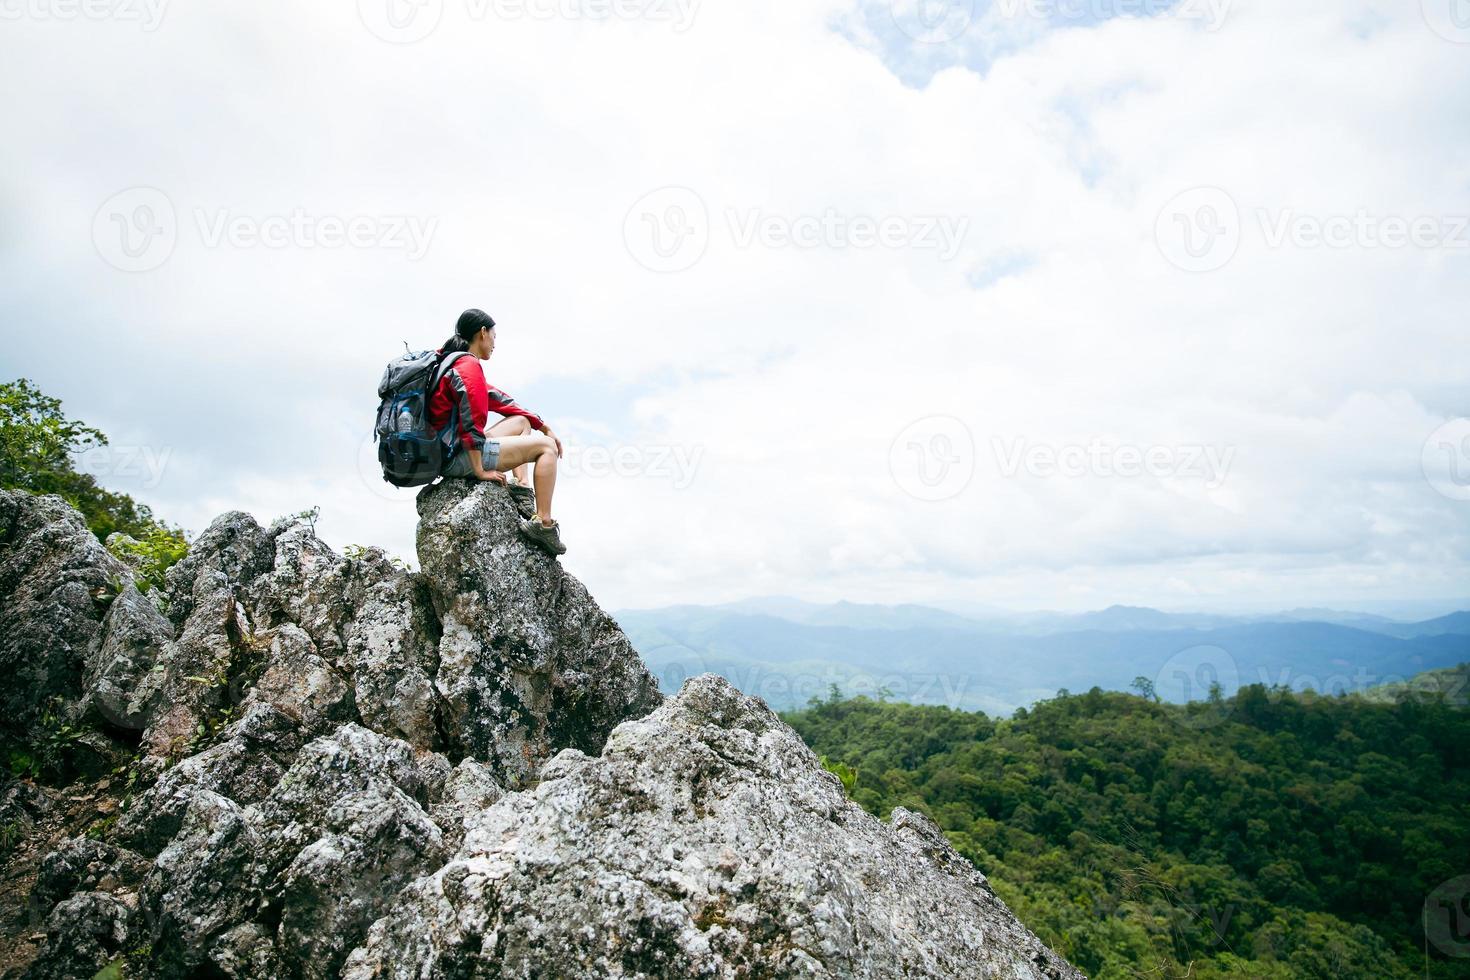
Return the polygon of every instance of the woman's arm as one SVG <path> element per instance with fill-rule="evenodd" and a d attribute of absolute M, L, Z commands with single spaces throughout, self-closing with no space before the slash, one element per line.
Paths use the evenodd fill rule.
<path fill-rule="evenodd" d="M 486 388 L 489 405 L 489 410 L 504 416 L 520 416 L 525 418 L 534 430 L 546 432 L 547 426 L 543 419 L 534 413 L 518 405 L 513 398 L 503 391 L 487 383 Z"/>
<path fill-rule="evenodd" d="M 563 447 L 561 441 L 542 418 L 518 405 L 513 398 L 501 390 L 487 383 L 486 388 L 490 411 L 506 416 L 523 416 L 534 430 L 540 431 L 554 441 L 558 457 L 563 456 Z"/>

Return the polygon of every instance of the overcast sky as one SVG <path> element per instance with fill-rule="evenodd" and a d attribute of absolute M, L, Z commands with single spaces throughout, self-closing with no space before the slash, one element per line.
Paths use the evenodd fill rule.
<path fill-rule="evenodd" d="M 4 376 L 28 376 L 114 440 L 81 464 L 195 533 L 228 508 L 271 518 L 319 504 L 326 538 L 413 555 L 413 497 L 380 483 L 368 441 L 382 364 L 404 347 L 436 347 L 465 306 L 486 308 L 502 323 L 490 380 L 551 421 L 570 449 L 556 501 L 573 570 L 608 607 L 720 601 L 764 593 L 865 601 L 965 601 L 1010 608 L 1088 608 L 1126 601 L 1170 608 L 1251 608 L 1466 596 L 1470 536 L 1470 358 L 1470 5 L 1461 0 L 1058 0 L 334 0 L 221 5 L 191 0 L 0 0 L 0 62 L 11 94 L 0 105 L 0 268 Z"/>

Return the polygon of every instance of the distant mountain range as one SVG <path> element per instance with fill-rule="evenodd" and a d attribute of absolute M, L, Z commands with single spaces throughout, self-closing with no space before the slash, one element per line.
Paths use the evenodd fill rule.
<path fill-rule="evenodd" d="M 1328 692 L 1360 692 L 1470 660 L 1470 611 L 1412 623 L 1361 613 L 1304 609 L 1253 617 L 1164 612 L 1144 607 L 1115 606 L 1096 612 L 970 616 L 918 605 L 814 604 L 786 598 L 761 598 L 719 606 L 684 606 L 622 612 L 616 616 L 666 690 L 675 692 L 686 676 L 714 671 L 779 709 L 800 706 L 836 686 L 845 694 L 865 694 L 918 703 L 941 704 L 1004 715 L 1065 690 L 1124 689 L 1142 676 L 1167 700 L 1199 699 L 1217 682 L 1225 695 L 1251 682 Z"/>

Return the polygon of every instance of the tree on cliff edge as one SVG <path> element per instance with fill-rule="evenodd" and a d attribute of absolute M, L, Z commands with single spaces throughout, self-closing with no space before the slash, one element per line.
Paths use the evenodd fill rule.
<path fill-rule="evenodd" d="M 103 541 L 117 531 L 137 540 L 124 546 L 142 554 L 152 565 L 165 567 L 184 553 L 188 543 L 182 531 L 156 519 L 149 508 L 125 494 L 109 491 L 88 474 L 78 472 L 73 461 L 74 454 L 108 443 L 105 433 L 63 414 L 61 401 L 44 393 L 29 380 L 23 378 L 0 385 L 0 487 L 61 496 L 82 513 L 90 529 Z"/>

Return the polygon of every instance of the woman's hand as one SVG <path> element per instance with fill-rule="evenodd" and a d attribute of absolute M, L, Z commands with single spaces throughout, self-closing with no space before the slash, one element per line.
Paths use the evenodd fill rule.
<path fill-rule="evenodd" d="M 556 448 L 558 458 L 563 457 L 563 446 L 561 440 L 556 436 L 548 425 L 544 425 L 541 432 L 552 439 Z"/>
<path fill-rule="evenodd" d="M 497 471 L 488 471 L 484 469 L 482 453 L 478 449 L 470 448 L 468 451 L 472 472 L 478 480 L 486 482 L 494 482 L 503 484 L 507 481 L 505 475 Z"/>

